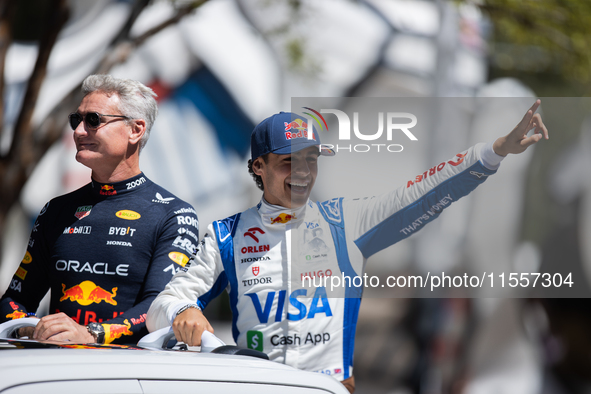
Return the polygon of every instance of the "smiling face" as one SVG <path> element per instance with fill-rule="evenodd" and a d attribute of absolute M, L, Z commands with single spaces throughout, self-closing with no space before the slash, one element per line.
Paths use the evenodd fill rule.
<path fill-rule="evenodd" d="M 270 204 L 282 206 L 288 208 L 298 208 L 304 205 L 308 199 L 315 182 L 317 174 L 317 162 L 319 154 L 318 147 L 312 146 L 300 151 L 285 155 L 269 154 L 266 163 L 261 156 L 253 161 L 253 172 L 262 177 L 264 188 L 264 198 Z"/>
<path fill-rule="evenodd" d="M 80 123 L 74 131 L 74 141 L 77 149 L 76 160 L 82 164 L 92 169 L 93 179 L 102 182 L 112 182 L 129 178 L 139 173 L 139 139 L 144 132 L 145 124 L 144 120 L 133 120 L 131 124 L 126 123 L 124 118 L 110 117 L 101 117 L 101 124 L 95 129 L 88 129 L 84 122 Z M 109 96 L 101 92 L 93 92 L 84 97 L 76 112 L 82 115 L 91 112 L 114 115 L 124 115 L 118 109 L 119 98 L 115 93 Z"/>

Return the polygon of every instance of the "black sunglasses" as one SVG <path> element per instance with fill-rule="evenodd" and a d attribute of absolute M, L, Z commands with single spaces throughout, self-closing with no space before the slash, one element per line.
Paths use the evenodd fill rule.
<path fill-rule="evenodd" d="M 84 116 L 76 112 L 72 113 L 68 116 L 70 125 L 74 131 L 83 120 L 84 120 L 86 126 L 90 129 L 94 129 L 98 128 L 101 123 L 101 117 L 118 117 L 128 119 L 132 119 L 131 117 L 122 115 L 112 115 L 102 114 L 95 112 L 90 112 L 85 114 Z"/>

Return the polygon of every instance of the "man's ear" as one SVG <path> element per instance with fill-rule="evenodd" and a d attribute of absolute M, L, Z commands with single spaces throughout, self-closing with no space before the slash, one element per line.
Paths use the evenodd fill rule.
<path fill-rule="evenodd" d="M 138 144 L 146 131 L 146 124 L 145 120 L 141 119 L 134 119 L 132 124 L 131 127 L 131 133 L 129 138 L 129 142 L 133 145 Z"/>
<path fill-rule="evenodd" d="M 252 167 L 253 173 L 259 176 L 263 175 L 262 174 L 262 166 L 264 162 L 263 161 L 261 157 L 257 157 L 252 164 Z"/>

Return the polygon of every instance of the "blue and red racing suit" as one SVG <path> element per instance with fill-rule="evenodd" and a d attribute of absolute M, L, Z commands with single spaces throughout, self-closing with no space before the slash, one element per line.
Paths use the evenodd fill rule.
<path fill-rule="evenodd" d="M 303 277 L 363 276 L 366 259 L 375 253 L 415 233 L 438 216 L 444 208 L 471 192 L 499 167 L 501 157 L 492 152 L 492 144 L 479 144 L 447 161 L 433 167 L 398 189 L 380 196 L 362 199 L 339 198 L 317 203 L 308 202 L 303 207 L 293 210 L 268 204 L 264 199 L 255 207 L 210 225 L 193 261 L 176 275 L 152 304 L 148 313 L 148 330 L 153 331 L 171 324 L 181 306 L 196 302 L 202 309 L 226 288 L 229 294 L 233 318 L 232 327 L 237 345 L 264 351 L 273 360 L 306 370 L 327 373 L 342 381 L 352 376 L 354 340 L 362 289 L 350 285 L 337 297 L 329 293 L 326 286 L 304 288 Z"/>
<path fill-rule="evenodd" d="M 50 313 L 64 312 L 81 325 L 99 321 L 104 326 L 106 343 L 135 343 L 148 332 L 145 327 L 146 313 L 152 301 L 177 271 L 187 263 L 198 243 L 198 222 L 196 213 L 191 205 L 181 200 L 141 174 L 128 180 L 111 184 L 102 184 L 94 181 L 71 193 L 52 199 L 41 211 L 33 227 L 25 255 L 0 303 L 0 321 L 22 317 L 29 311 L 34 312 L 47 291 L 51 289 Z"/>

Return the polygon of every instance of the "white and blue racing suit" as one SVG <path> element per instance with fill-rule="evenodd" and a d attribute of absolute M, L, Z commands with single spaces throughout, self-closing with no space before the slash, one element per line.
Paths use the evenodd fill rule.
<path fill-rule="evenodd" d="M 352 277 L 363 276 L 367 257 L 415 233 L 438 216 L 444 208 L 471 192 L 499 167 L 501 157 L 492 152 L 492 144 L 479 144 L 429 169 L 398 189 L 380 196 L 362 199 L 339 198 L 317 203 L 308 202 L 302 207 L 294 210 L 268 204 L 264 199 L 255 207 L 209 225 L 194 259 L 185 271 L 177 273 L 153 303 L 148 313 L 147 324 L 150 331 L 171 325 L 180 307 L 196 302 L 202 309 L 225 289 L 229 294 L 233 317 L 232 326 L 234 339 L 239 346 L 263 351 L 273 360 L 301 369 L 326 373 L 342 381 L 352 376 L 355 331 L 362 289 L 349 285 L 339 297 L 327 293 L 327 286 L 302 287 L 302 277 L 325 278 L 335 275 Z"/>

